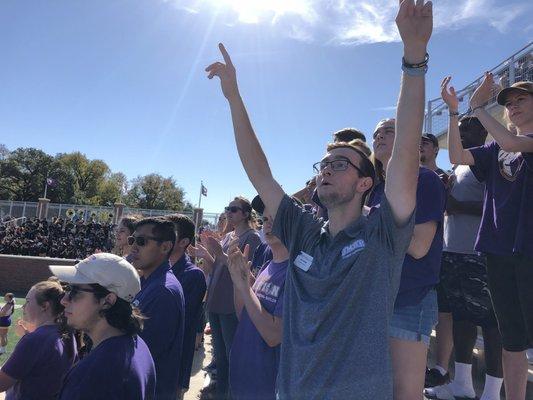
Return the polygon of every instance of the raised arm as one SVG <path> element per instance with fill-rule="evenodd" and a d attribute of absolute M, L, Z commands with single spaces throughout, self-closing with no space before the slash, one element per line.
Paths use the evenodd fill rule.
<path fill-rule="evenodd" d="M 486 72 L 483 82 L 476 90 L 472 96 L 470 102 L 470 106 L 474 114 L 503 150 L 509 152 L 533 152 L 533 138 L 519 135 L 515 135 L 498 122 L 484 107 L 490 99 L 495 85 L 492 73 Z"/>
<path fill-rule="evenodd" d="M 459 128 L 458 99 L 454 87 L 449 85 L 452 76 L 449 76 L 444 78 L 441 84 L 441 96 L 444 102 L 448 105 L 449 113 L 448 140 L 449 159 L 452 164 L 461 165 L 474 165 L 475 163 L 474 159 L 470 151 L 464 149 L 461 141 Z"/>
<path fill-rule="evenodd" d="M 218 45 L 224 59 L 224 63 L 216 62 L 205 69 L 209 73 L 208 78 L 211 79 L 215 76 L 219 77 L 221 82 L 222 92 L 229 102 L 234 130 L 235 137 L 238 153 L 244 168 L 251 182 L 261 197 L 264 203 L 272 212 L 275 215 L 284 193 L 281 187 L 273 178 L 268 162 L 264 153 L 255 134 L 247 113 L 244 103 L 240 95 L 236 77 L 236 70 L 223 44 Z"/>
<path fill-rule="evenodd" d="M 414 210 L 416 201 L 416 192 L 419 162 L 419 156 L 418 149 L 421 138 L 425 97 L 425 74 L 403 72 L 396 119 L 396 133 L 392 155 L 387 168 L 385 189 L 385 193 L 392 209 L 396 222 L 400 224 L 406 222 Z M 427 45 L 432 32 L 432 3 L 421 0 L 402 0 L 396 21 L 404 46 L 404 59 L 406 64 L 418 64 L 423 62 L 425 58 Z"/>

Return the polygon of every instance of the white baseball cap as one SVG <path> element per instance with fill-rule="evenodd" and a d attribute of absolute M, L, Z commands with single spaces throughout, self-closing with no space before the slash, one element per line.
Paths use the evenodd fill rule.
<path fill-rule="evenodd" d="M 115 293 L 119 297 L 131 303 L 135 296 L 140 290 L 140 281 L 138 273 L 132 265 L 125 259 L 116 255 L 108 253 L 98 253 L 90 256 L 73 266 L 57 265 L 50 265 L 49 268 L 53 274 L 61 281 L 73 284 L 98 284 L 104 287 L 111 292 Z"/>

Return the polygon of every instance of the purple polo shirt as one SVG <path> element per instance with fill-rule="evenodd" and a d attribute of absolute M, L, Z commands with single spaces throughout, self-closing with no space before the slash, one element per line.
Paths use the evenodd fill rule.
<path fill-rule="evenodd" d="M 189 388 L 189 384 L 195 349 L 195 344 L 197 325 L 202 309 L 202 303 L 207 287 L 204 273 L 192 263 L 188 255 L 185 254 L 173 265 L 172 270 L 182 287 L 185 304 L 185 314 L 183 344 L 180 369 L 179 370 L 179 386 L 182 388 Z"/>
<path fill-rule="evenodd" d="M 141 338 L 136 335 L 121 335 L 104 340 L 72 368 L 65 377 L 58 400 L 150 400 L 155 399 L 155 370 L 153 361 L 147 346 Z"/>
<path fill-rule="evenodd" d="M 275 399 L 275 384 L 279 366 L 280 346 L 270 347 L 264 340 L 255 326 L 245 308 L 243 308 L 232 345 L 230 357 L 230 382 L 231 392 L 233 400 L 256 399 Z M 259 274 L 253 286 L 253 290 L 265 310 L 274 316 L 282 318 L 283 298 L 285 280 L 288 264 L 288 260 L 281 263 L 270 262 Z"/>
<path fill-rule="evenodd" d="M 402 307 L 418 304 L 433 287 L 438 283 L 439 279 L 443 242 L 443 223 L 446 198 L 446 192 L 444 184 L 436 173 L 424 167 L 420 167 L 417 187 L 416 204 L 415 225 L 433 221 L 437 222 L 437 229 L 427 254 L 418 260 L 407 254 L 405 255 L 398 294 L 395 303 L 395 307 Z M 383 195 L 385 183 L 381 182 L 374 189 L 369 198 L 368 206 L 373 207 L 378 206 Z"/>
<path fill-rule="evenodd" d="M 147 345 L 153 358 L 155 366 L 157 379 L 156 384 L 156 398 L 160 400 L 175 399 L 178 388 L 179 372 L 181 360 L 184 330 L 185 308 L 182 287 L 170 268 L 170 263 L 167 259 L 147 278 L 141 277 L 141 290 L 135 298 L 133 305 L 138 306 L 143 314 L 147 318 L 144 322 L 144 328 L 140 335 Z"/>
<path fill-rule="evenodd" d="M 483 146 L 469 149 L 476 164 L 470 168 L 478 180 L 485 183 L 484 202 L 483 213 L 476 243 L 475 249 L 480 252 L 499 255 L 509 255 L 515 253 L 523 254 L 533 257 L 533 209 L 532 205 L 533 197 L 533 153 L 511 153 L 503 151 L 496 142 L 492 141 Z M 533 133 L 526 136 L 533 137 Z"/>
<path fill-rule="evenodd" d="M 10 357 L 1 369 L 4 373 L 17 381 L 6 393 L 6 400 L 50 400 L 55 399 L 61 387 L 61 383 L 64 376 L 74 363 L 77 355 L 74 338 L 71 334 L 70 340 L 63 340 L 57 325 L 47 325 L 39 327 L 33 332 L 27 334 L 20 339 Z"/>

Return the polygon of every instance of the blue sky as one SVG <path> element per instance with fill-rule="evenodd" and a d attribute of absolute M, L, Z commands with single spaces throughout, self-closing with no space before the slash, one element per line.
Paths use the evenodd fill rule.
<path fill-rule="evenodd" d="M 206 211 L 217 212 L 235 195 L 255 195 L 236 154 L 228 108 L 217 82 L 205 79 L 204 67 L 219 58 L 217 43 L 224 41 L 236 65 L 241 92 L 276 177 L 288 192 L 296 191 L 312 174 L 312 163 L 320 159 L 332 132 L 347 126 L 357 127 L 370 135 L 377 121 L 392 115 L 399 88 L 401 46 L 393 23 L 397 2 L 381 0 L 159 0 L 23 1 L 9 0 L 0 4 L 0 142 L 12 148 L 33 146 L 52 154 L 80 150 L 91 158 L 104 159 L 114 171 L 122 171 L 130 178 L 153 172 L 174 177 L 192 203 L 197 203 L 201 179 L 210 192 L 201 201 Z M 427 81 L 427 98 L 437 98 L 441 77 L 451 74 L 457 87 L 462 87 L 527 44 L 533 37 L 533 3 L 529 0 L 435 0 L 435 29 L 429 49 L 431 58 Z M 438 161 L 447 167 L 445 153 Z"/>

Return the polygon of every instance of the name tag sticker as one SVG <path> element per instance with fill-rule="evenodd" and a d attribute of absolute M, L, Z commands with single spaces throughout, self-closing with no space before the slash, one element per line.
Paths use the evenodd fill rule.
<path fill-rule="evenodd" d="M 294 261 L 294 265 L 296 266 L 305 272 L 307 272 L 309 269 L 313 261 L 313 257 L 302 251 L 301 251 Z"/>

